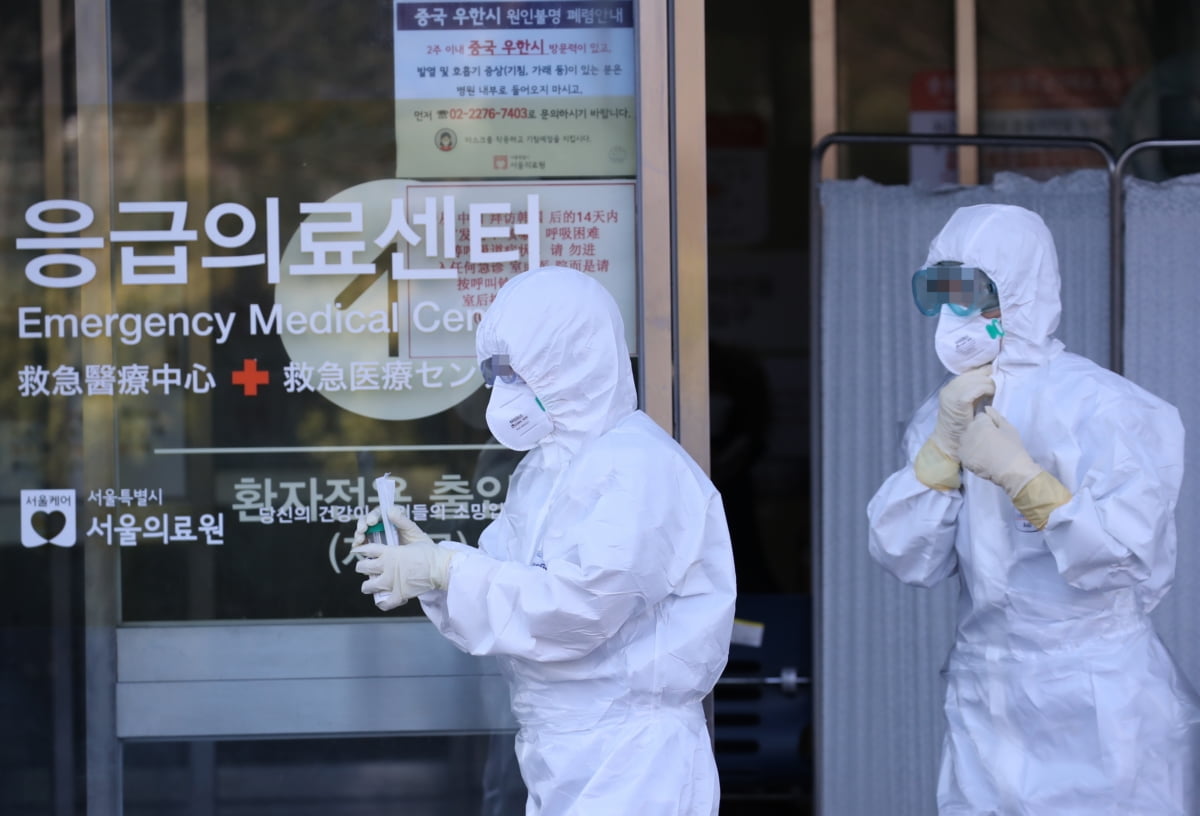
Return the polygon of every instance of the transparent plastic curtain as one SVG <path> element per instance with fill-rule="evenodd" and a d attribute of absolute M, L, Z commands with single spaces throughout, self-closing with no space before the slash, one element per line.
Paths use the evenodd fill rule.
<path fill-rule="evenodd" d="M 938 189 L 881 185 L 865 180 L 825 182 L 821 185 L 820 334 L 821 453 L 820 630 L 820 813 L 843 815 L 927 816 L 935 811 L 936 775 L 943 731 L 941 667 L 953 640 L 957 578 L 931 589 L 906 587 L 875 564 L 867 552 L 866 504 L 887 475 L 904 464 L 899 442 L 910 415 L 946 376 L 932 348 L 936 319 L 923 317 L 912 302 L 910 277 L 925 259 L 929 242 L 958 207 L 981 203 L 1015 203 L 1040 213 L 1055 236 L 1062 277 L 1063 316 L 1057 336 L 1072 350 L 1107 366 L 1109 355 L 1110 250 L 1109 172 L 1084 170 L 1043 182 L 1005 173 L 988 186 Z"/>
<path fill-rule="evenodd" d="M 1178 550 L 1175 583 L 1154 614 L 1155 626 L 1195 688 L 1200 688 L 1200 617 L 1195 610 L 1200 599 L 1200 555 L 1197 551 L 1200 515 L 1200 366 L 1189 352 L 1197 347 L 1194 338 L 1200 306 L 1200 277 L 1196 274 L 1200 250 L 1200 176 L 1192 175 L 1158 183 L 1126 180 L 1124 213 L 1125 319 L 1124 348 L 1125 376 L 1176 406 L 1185 428 L 1185 474 L 1176 515 Z"/>

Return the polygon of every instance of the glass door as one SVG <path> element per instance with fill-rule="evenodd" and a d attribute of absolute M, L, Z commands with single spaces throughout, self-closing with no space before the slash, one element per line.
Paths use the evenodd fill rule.
<path fill-rule="evenodd" d="M 577 267 L 601 280 L 622 306 L 642 390 L 671 393 L 671 385 L 645 371 L 670 372 L 670 327 L 645 331 L 645 321 L 670 314 L 668 263 L 640 244 L 639 208 L 665 197 L 665 179 L 646 187 L 639 179 L 640 80 L 655 44 L 640 41 L 632 0 L 430 4 L 405 0 L 246 2 L 242 0 L 81 0 L 66 10 L 49 0 L 23 24 L 49 42 L 40 64 L 44 171 L 11 194 L 6 211 L 14 386 L 4 400 L 7 444 L 25 450 L 4 499 L 22 539 L 4 548 L 15 580 L 37 578 L 12 597 L 36 599 L 48 622 L 45 664 L 56 669 L 41 710 L 54 713 L 43 767 L 16 771 L 43 782 L 7 794 L 15 812 L 154 813 L 523 813 L 506 685 L 492 663 L 459 653 L 435 632 L 415 602 L 383 614 L 361 592 L 349 547 L 356 519 L 377 504 L 376 479 L 387 477 L 401 506 L 434 537 L 472 545 L 501 508 L 516 457 L 492 440 L 483 418 L 486 398 L 474 353 L 474 328 L 503 282 L 529 268 L 551 264 Z M 661 33 L 666 4 L 645 4 Z M 13 699 L 37 696 L 22 685 Z"/>

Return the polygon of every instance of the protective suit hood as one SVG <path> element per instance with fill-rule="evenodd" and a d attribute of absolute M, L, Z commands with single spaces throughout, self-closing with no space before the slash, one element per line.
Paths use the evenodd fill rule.
<path fill-rule="evenodd" d="M 566 267 L 542 267 L 519 274 L 503 285 L 477 328 L 476 347 L 479 362 L 497 354 L 507 354 L 512 367 L 539 397 L 555 429 L 541 444 L 563 445 L 574 455 L 585 441 L 603 434 L 636 409 L 636 393 L 623 322 L 615 300 L 601 284 L 587 274 Z"/>
<path fill-rule="evenodd" d="M 925 266 L 949 260 L 984 270 L 997 285 L 1005 335 L 996 364 L 998 368 L 1044 363 L 1063 349 L 1062 343 L 1053 337 L 1061 316 L 1060 281 L 1056 248 L 1052 235 L 1040 215 L 1016 205 L 984 204 L 958 208 L 931 243 Z"/>

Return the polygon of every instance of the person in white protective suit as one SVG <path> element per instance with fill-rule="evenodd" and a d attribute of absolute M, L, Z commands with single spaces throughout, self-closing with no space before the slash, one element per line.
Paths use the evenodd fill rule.
<path fill-rule="evenodd" d="M 354 544 L 364 593 L 389 592 L 388 608 L 417 595 L 432 623 L 458 648 L 475 655 L 495 655 L 510 685 L 512 709 L 519 724 L 515 750 L 528 792 L 526 816 L 611 816 L 619 814 L 708 816 L 718 811 L 719 783 L 702 704 L 726 665 L 734 614 L 735 578 L 729 534 L 720 496 L 702 470 L 674 440 L 637 407 L 634 381 L 619 308 L 603 286 L 584 272 L 548 266 L 517 275 L 502 287 L 477 329 L 477 356 L 490 391 L 487 424 L 501 445 L 528 452 L 515 469 L 501 515 L 482 532 L 478 548 L 436 544 L 399 512 L 392 513 L 402 546 L 363 544 L 363 531 L 379 517 L 377 510 L 360 521 Z"/>
<path fill-rule="evenodd" d="M 922 312 L 939 315 L 935 344 L 938 356 L 954 377 L 918 409 L 904 439 L 909 464 L 887 478 L 869 503 L 869 550 L 874 559 L 905 583 L 929 587 L 958 572 L 960 591 L 957 632 L 944 672 L 946 730 L 937 793 L 940 815 L 1058 816 L 1107 814 L 1173 816 L 1193 813 L 1195 695 L 1153 630 L 1148 615 L 1172 585 L 1176 553 L 1174 512 L 1183 473 L 1184 431 L 1175 408 L 1120 376 L 1066 350 L 1053 335 L 1060 317 L 1059 272 L 1053 237 L 1037 213 L 1011 205 L 979 205 L 958 209 L 931 243 L 926 264 L 913 278 L 914 295 Z"/>

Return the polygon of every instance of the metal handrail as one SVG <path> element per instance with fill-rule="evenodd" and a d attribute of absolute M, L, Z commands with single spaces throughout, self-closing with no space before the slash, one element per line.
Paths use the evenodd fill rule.
<path fill-rule="evenodd" d="M 821 250 L 819 192 L 821 177 L 821 165 L 825 152 L 835 144 L 926 145 L 964 147 L 1086 149 L 1095 152 L 1103 161 L 1110 176 L 1110 191 L 1117 186 L 1112 180 L 1117 171 L 1118 159 L 1107 144 L 1097 139 L 1078 137 L 962 135 L 918 133 L 833 133 L 819 140 L 812 150 L 810 172 L 810 282 L 816 286 L 811 302 L 815 315 L 819 309 L 820 280 L 818 276 Z M 1122 263 L 1114 242 L 1110 240 L 1110 293 L 1114 310 L 1119 304 L 1123 311 L 1123 290 L 1117 291 L 1117 267 Z M 1110 334 L 1110 352 L 1118 352 L 1121 343 L 1114 333 Z M 1110 212 L 1110 238 L 1116 235 L 1115 219 Z M 1114 197 L 1110 198 L 1114 203 L 1119 200 Z"/>
<path fill-rule="evenodd" d="M 730 686 L 735 685 L 748 686 L 779 686 L 782 692 L 789 695 L 795 694 L 800 686 L 807 686 L 813 684 L 810 676 L 800 674 L 795 667 L 785 666 L 780 669 L 779 676 L 758 676 L 724 675 L 717 681 L 717 686 Z"/>

